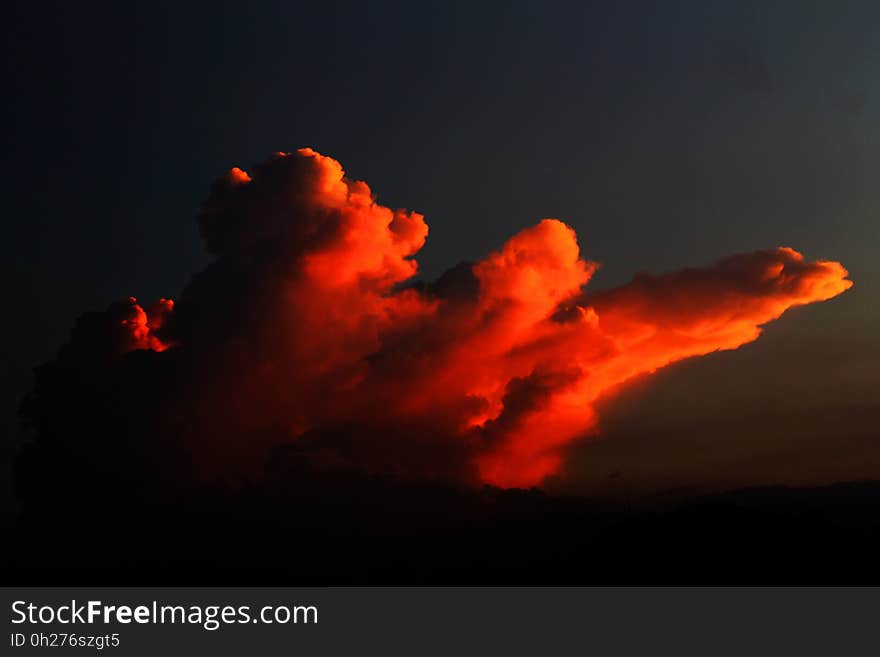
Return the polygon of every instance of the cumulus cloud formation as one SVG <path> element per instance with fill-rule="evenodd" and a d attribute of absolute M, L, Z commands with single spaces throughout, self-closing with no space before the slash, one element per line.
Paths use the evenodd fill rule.
<path fill-rule="evenodd" d="M 742 345 L 758 338 L 762 325 L 781 316 L 788 308 L 832 298 L 853 285 L 838 262 L 810 261 L 788 247 L 729 257 L 715 265 L 658 276 L 641 275 L 621 288 L 594 295 L 584 291 L 597 265 L 582 257 L 574 230 L 559 220 L 546 219 L 516 235 L 477 263 L 459 265 L 432 284 L 411 284 L 429 230 L 422 214 L 380 206 L 367 184 L 347 178 L 339 162 L 309 149 L 277 154 L 248 173 L 236 167 L 215 183 L 199 215 L 200 232 L 215 261 L 191 280 L 175 303 L 165 300 L 143 309 L 133 298 L 82 318 L 57 359 L 38 370 L 36 387 L 23 410 L 36 435 L 29 458 L 44 464 L 85 459 L 78 428 L 116 437 L 98 448 L 130 462 L 149 463 L 153 476 L 236 481 L 254 477 L 277 453 L 313 472 L 343 468 L 514 487 L 533 486 L 562 470 L 566 447 L 597 428 L 594 403 L 628 380 L 682 359 Z"/>

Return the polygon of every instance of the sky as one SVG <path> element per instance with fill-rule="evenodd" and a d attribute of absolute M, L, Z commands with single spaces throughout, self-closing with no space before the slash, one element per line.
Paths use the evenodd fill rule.
<path fill-rule="evenodd" d="M 177 3 L 15 4 L 6 22 L 2 275 L 6 317 L 2 342 L 7 425 L 33 365 L 51 358 L 82 311 L 104 309 L 114 298 L 176 296 L 191 276 L 209 262 L 194 218 L 213 180 L 234 165 L 247 169 L 274 152 L 309 146 L 342 162 L 350 176 L 368 181 L 381 203 L 424 213 L 431 232 L 419 256 L 421 275 L 430 281 L 461 260 L 477 260 L 544 216 L 562 219 L 576 230 L 583 255 L 601 264 L 589 289 L 619 286 L 641 271 L 656 273 L 713 262 L 726 255 L 788 245 L 812 259 L 840 260 L 856 286 L 839 298 L 789 312 L 752 345 L 673 366 L 647 381 L 635 381 L 604 410 L 600 433 L 575 447 L 564 477 L 548 485 L 567 491 L 624 494 L 745 485 L 798 484 L 876 477 L 880 469 L 878 264 L 878 205 L 880 40 L 875 37 L 880 11 L 876 3 L 669 2 L 540 3 L 256 3 L 182 7 Z"/>

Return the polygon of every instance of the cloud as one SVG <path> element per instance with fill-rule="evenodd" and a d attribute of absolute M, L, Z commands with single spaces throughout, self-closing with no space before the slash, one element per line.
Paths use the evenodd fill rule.
<path fill-rule="evenodd" d="M 82 318 L 56 360 L 38 369 L 36 386 L 23 410 L 35 437 L 25 460 L 34 468 L 53 473 L 75 464 L 78 478 L 134 470 L 155 481 L 244 481 L 260 477 L 265 464 L 281 454 L 312 472 L 353 469 L 416 479 L 438 479 L 512 487 L 530 487 L 563 470 L 567 447 L 597 429 L 596 402 L 630 379 L 685 358 L 737 347 L 758 338 L 762 326 L 794 306 L 830 299 L 852 286 L 845 269 L 836 262 L 810 262 L 788 247 L 734 256 L 707 267 L 657 276 L 640 275 L 621 288 L 594 295 L 584 291 L 597 265 L 582 257 L 574 230 L 557 219 L 545 219 L 509 239 L 502 247 L 474 264 L 462 263 L 430 284 L 412 284 L 418 269 L 415 257 L 429 234 L 423 215 L 380 205 L 366 183 L 347 178 L 338 162 L 309 149 L 277 154 L 248 173 L 236 167 L 214 184 L 197 220 L 213 262 L 191 280 L 175 303 L 165 299 L 144 309 L 133 298 Z"/>

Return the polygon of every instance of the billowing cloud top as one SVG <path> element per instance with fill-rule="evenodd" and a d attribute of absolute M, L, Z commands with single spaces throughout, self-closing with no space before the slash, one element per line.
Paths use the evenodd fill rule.
<path fill-rule="evenodd" d="M 808 260 L 789 247 L 730 257 L 714 265 L 657 276 L 641 275 L 619 289 L 592 295 L 583 292 L 597 265 L 582 258 L 574 231 L 561 221 L 545 218 L 475 264 L 461 264 L 428 286 L 407 283 L 417 272 L 416 255 L 429 233 L 422 214 L 380 206 L 366 183 L 347 179 L 339 162 L 309 149 L 277 154 L 248 173 L 236 167 L 215 183 L 199 217 L 199 227 L 214 262 L 191 280 L 176 303 L 164 300 L 144 311 L 133 299 L 82 319 L 57 360 L 38 371 L 37 387 L 26 408 L 44 453 L 72 455 L 70 423 L 121 426 L 129 455 L 174 471 L 167 476 L 234 480 L 252 476 L 281 445 L 288 457 L 310 469 L 356 468 L 416 478 L 434 477 L 507 486 L 532 486 L 561 470 L 566 446 L 596 429 L 595 401 L 631 378 L 688 357 L 734 348 L 758 338 L 762 326 L 792 307 L 832 298 L 852 286 L 840 263 Z M 179 455 L 178 460 L 154 457 L 162 449 Z M 100 395 L 111 389 L 112 404 Z"/>

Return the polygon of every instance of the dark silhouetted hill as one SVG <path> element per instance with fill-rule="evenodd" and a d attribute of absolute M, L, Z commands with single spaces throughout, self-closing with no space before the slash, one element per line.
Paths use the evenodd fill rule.
<path fill-rule="evenodd" d="M 230 490 L 204 488 L 133 494 L 130 489 L 70 490 L 59 488 L 31 496 L 10 543 L 10 562 L 3 579 L 9 584 L 167 585 L 518 584 L 877 584 L 876 564 L 880 538 L 880 482 L 865 482 L 810 489 L 771 488 L 743 490 L 659 504 L 618 506 L 548 495 L 538 490 L 469 489 L 442 484 L 409 483 L 351 472 L 312 472 L 281 467 L 261 485 Z"/>

